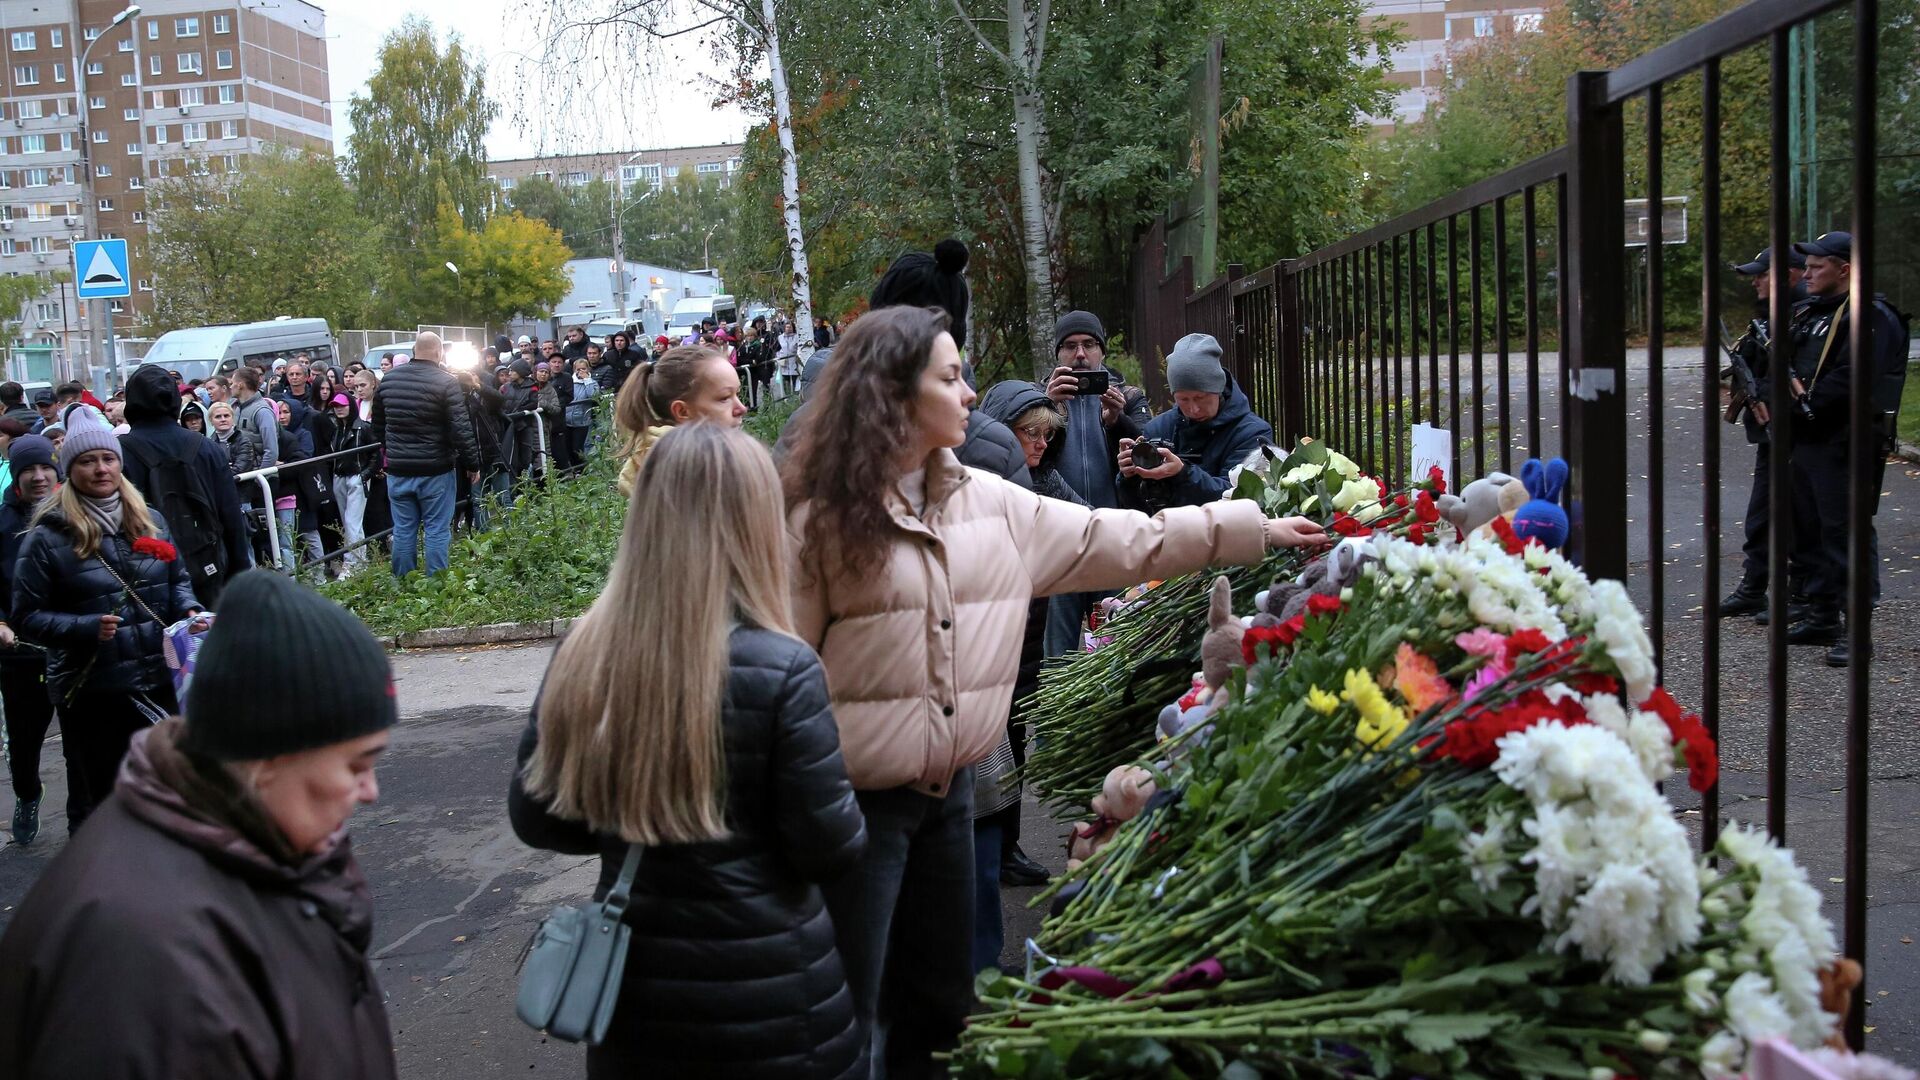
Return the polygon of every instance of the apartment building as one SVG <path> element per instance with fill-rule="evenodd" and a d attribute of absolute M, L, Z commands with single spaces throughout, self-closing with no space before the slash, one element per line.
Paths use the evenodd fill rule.
<path fill-rule="evenodd" d="M 1450 72 L 1450 56 L 1459 48 L 1470 45 L 1473 40 L 1511 32 L 1538 32 L 1546 9 L 1543 4 L 1490 0 L 1377 0 L 1369 5 L 1369 13 L 1398 24 L 1407 40 L 1393 50 L 1389 81 L 1397 90 L 1391 113 L 1371 118 L 1377 127 L 1386 128 L 1421 117 L 1442 95 Z"/>
<path fill-rule="evenodd" d="M 143 0 L 135 14 L 114 26 L 127 0 L 0 0 L 0 48 L 4 48 L 4 97 L 0 99 L 0 273 L 15 275 L 68 269 L 71 241 L 91 235 L 129 238 L 137 252 L 146 233 L 146 187 L 156 179 L 186 168 L 233 169 L 241 157 L 274 146 L 332 152 L 332 121 L 323 11 L 305 0 L 280 0 L 264 5 L 209 6 L 208 0 Z M 86 305 L 73 304 L 70 286 L 26 306 L 19 336 L 29 343 L 74 346 L 91 328 Z M 133 298 L 113 305 L 117 331 L 124 334 L 150 297 L 155 283 L 143 275 Z"/>
<path fill-rule="evenodd" d="M 729 186 L 741 167 L 743 144 L 734 143 L 702 146 L 512 159 L 488 162 L 488 172 L 503 193 L 509 192 L 520 182 L 537 176 L 564 186 L 579 186 L 596 179 L 615 181 L 616 171 L 623 190 L 645 183 L 657 190 L 682 172 L 717 179 L 722 186 Z"/>

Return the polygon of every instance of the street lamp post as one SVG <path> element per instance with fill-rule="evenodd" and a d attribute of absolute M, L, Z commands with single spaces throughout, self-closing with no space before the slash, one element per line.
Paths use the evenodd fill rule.
<path fill-rule="evenodd" d="M 620 319 L 624 324 L 627 314 L 627 287 L 624 258 L 622 219 L 624 209 L 643 200 L 655 192 L 652 188 L 628 204 L 621 204 L 621 197 L 624 193 L 622 174 L 624 167 L 646 152 L 642 150 L 627 156 L 613 171 L 610 196 L 610 209 L 613 233 L 613 295 Z"/>
<path fill-rule="evenodd" d="M 142 10 L 138 4 L 130 4 L 113 17 L 107 27 L 85 45 L 74 64 L 79 129 L 81 181 L 84 194 L 87 229 L 93 238 L 98 239 L 98 202 L 95 190 L 88 124 L 89 104 L 86 89 L 86 62 L 93 48 L 108 36 L 108 32 L 128 22 Z M 117 388 L 119 375 L 111 315 L 111 300 L 100 300 L 100 320 L 94 324 L 104 332 L 104 355 L 108 368 L 110 381 Z M 75 289 L 77 303 L 79 281 L 76 276 Z"/>

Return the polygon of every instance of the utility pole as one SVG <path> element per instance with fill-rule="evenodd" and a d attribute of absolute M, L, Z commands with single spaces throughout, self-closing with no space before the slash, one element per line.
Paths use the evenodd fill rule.
<path fill-rule="evenodd" d="M 99 240 L 98 215 L 98 201 L 95 190 L 88 124 L 89 104 L 86 91 L 86 62 L 93 48 L 113 30 L 130 20 L 142 10 L 138 4 L 130 4 L 112 18 L 109 24 L 80 51 L 73 64 L 75 81 L 81 178 L 85 201 L 84 218 L 90 238 Z M 101 319 L 96 325 L 102 328 L 104 335 L 104 358 L 107 364 L 111 389 L 117 389 L 120 380 L 112 324 L 111 300 L 99 300 Z M 79 272 L 76 268 L 75 295 L 78 303 Z"/>
<path fill-rule="evenodd" d="M 611 178 L 610 211 L 612 219 L 613 241 L 612 291 L 616 307 L 623 322 L 628 319 L 627 286 L 624 255 L 622 219 L 624 210 L 629 205 L 623 201 L 625 190 L 622 174 L 626 166 L 647 151 L 636 151 L 625 158 L 615 169 Z M 651 188 L 633 202 L 639 201 L 654 193 Z"/>

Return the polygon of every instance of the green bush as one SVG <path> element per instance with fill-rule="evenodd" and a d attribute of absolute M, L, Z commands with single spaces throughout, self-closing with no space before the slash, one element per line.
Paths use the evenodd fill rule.
<path fill-rule="evenodd" d="M 429 578 L 420 572 L 398 581 L 385 571 L 385 560 L 376 560 L 357 575 L 321 586 L 321 592 L 350 609 L 381 636 L 427 629 L 573 617 L 583 613 L 602 589 L 618 543 L 627 507 L 616 487 L 617 463 L 608 452 L 596 452 L 581 472 L 541 489 L 524 491 L 510 510 L 495 510 L 492 528 L 485 532 L 455 534 L 447 572 Z M 798 404 L 797 397 L 769 405 L 745 421 L 745 429 L 770 446 Z"/>

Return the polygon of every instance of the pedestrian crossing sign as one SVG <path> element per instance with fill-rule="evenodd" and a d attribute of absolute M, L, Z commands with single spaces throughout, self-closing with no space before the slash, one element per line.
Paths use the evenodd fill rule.
<path fill-rule="evenodd" d="M 74 274 L 77 296 L 80 300 L 130 297 L 131 293 L 128 248 L 126 239 L 105 239 L 107 240 L 76 241 L 73 245 Z"/>

